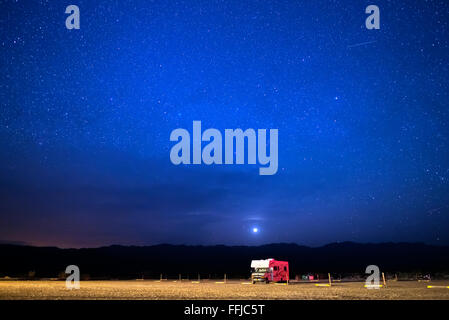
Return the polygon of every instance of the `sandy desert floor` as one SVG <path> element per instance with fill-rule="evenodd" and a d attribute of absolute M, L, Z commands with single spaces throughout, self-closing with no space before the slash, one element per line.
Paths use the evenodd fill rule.
<path fill-rule="evenodd" d="M 0 299 L 4 300 L 15 299 L 30 299 L 34 300 L 45 299 L 55 300 L 60 299 L 124 299 L 128 300 L 153 299 L 268 299 L 345 299 L 349 300 L 364 299 L 385 299 L 389 300 L 400 299 L 449 299 L 449 281 L 418 282 L 414 281 L 389 281 L 386 288 L 376 290 L 364 288 L 364 283 L 359 282 L 337 283 L 329 287 L 318 287 L 313 283 L 275 284 L 250 284 L 244 281 L 229 281 L 225 284 L 212 281 L 205 281 L 198 283 L 190 281 L 172 281 L 136 280 L 134 281 L 81 281 L 81 288 L 77 290 L 67 290 L 64 281 L 0 281 Z M 429 285 L 438 287 L 434 288 L 428 288 Z"/>

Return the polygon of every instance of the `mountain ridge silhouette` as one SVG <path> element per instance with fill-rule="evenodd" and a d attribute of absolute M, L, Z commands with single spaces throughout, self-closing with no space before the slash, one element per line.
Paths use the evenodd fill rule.
<path fill-rule="evenodd" d="M 22 277 L 35 270 L 35 277 L 55 277 L 65 271 L 66 266 L 74 264 L 80 267 L 81 273 L 93 278 L 159 278 L 161 273 L 165 277 L 177 278 L 179 274 L 193 278 L 199 274 L 203 277 L 221 277 L 225 273 L 230 277 L 249 277 L 251 260 L 271 258 L 289 261 L 291 277 L 308 273 L 364 273 L 367 266 L 373 264 L 379 266 L 382 272 L 437 273 L 449 272 L 449 246 L 430 245 L 422 243 L 396 243 L 392 242 L 377 243 L 336 242 L 317 247 L 310 247 L 292 243 L 272 243 L 256 246 L 196 245 L 184 245 L 162 244 L 147 246 L 135 246 L 113 245 L 94 248 L 75 248 L 41 247 L 12 244 L 0 244 L 0 277 Z"/>

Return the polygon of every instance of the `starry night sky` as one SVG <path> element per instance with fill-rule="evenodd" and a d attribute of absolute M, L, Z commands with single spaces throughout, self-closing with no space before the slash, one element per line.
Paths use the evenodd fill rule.
<path fill-rule="evenodd" d="M 276 242 L 292 242 L 315 246 L 338 241 L 377 242 L 406 241 L 449 245 L 449 1 L 338 1 L 334 0 L 258 1 L 249 0 L 149 1 L 28 1 L 0 1 L 0 241 L 67 247 L 87 247 L 114 244 L 236 244 L 251 245 Z M 279 170 L 275 176 L 259 176 L 259 165 L 173 165 L 170 161 L 170 132 L 178 127 L 192 131 L 192 120 L 200 120 L 204 128 L 279 129 Z M 81 30 L 65 29 L 65 8 L 72 3 L 80 6 Z M 365 29 L 365 7 L 371 4 L 379 5 L 381 30 Z"/>

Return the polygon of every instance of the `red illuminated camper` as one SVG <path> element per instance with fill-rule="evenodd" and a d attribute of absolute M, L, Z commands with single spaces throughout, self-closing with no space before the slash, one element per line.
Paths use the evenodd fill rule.
<path fill-rule="evenodd" d="M 257 282 L 263 282 L 267 283 L 272 282 L 289 282 L 289 267 L 288 262 L 284 261 L 279 261 L 272 259 L 266 259 L 264 260 L 252 260 L 251 265 L 251 279 L 253 284 Z"/>

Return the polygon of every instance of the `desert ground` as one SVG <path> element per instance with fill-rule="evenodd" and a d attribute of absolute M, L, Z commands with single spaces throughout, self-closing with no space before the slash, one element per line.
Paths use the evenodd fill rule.
<path fill-rule="evenodd" d="M 227 299 L 231 300 L 242 299 L 341 299 L 345 300 L 372 299 L 392 300 L 399 299 L 449 299 L 449 281 L 420 282 L 416 281 L 389 281 L 386 288 L 376 289 L 367 289 L 362 282 L 335 283 L 330 287 L 317 287 L 315 283 L 267 284 L 257 284 L 253 285 L 248 282 L 233 280 L 225 283 L 206 280 L 198 283 L 190 281 L 175 281 L 135 280 L 133 281 L 81 281 L 81 288 L 77 290 L 70 290 L 66 288 L 64 281 L 0 281 L 0 300 L 7 300 L 25 299 L 30 300 L 54 300 L 63 299 L 76 300 L 117 299 L 134 300 L 149 299 L 153 300 L 162 299 Z M 429 289 L 428 286 L 435 286 Z"/>

